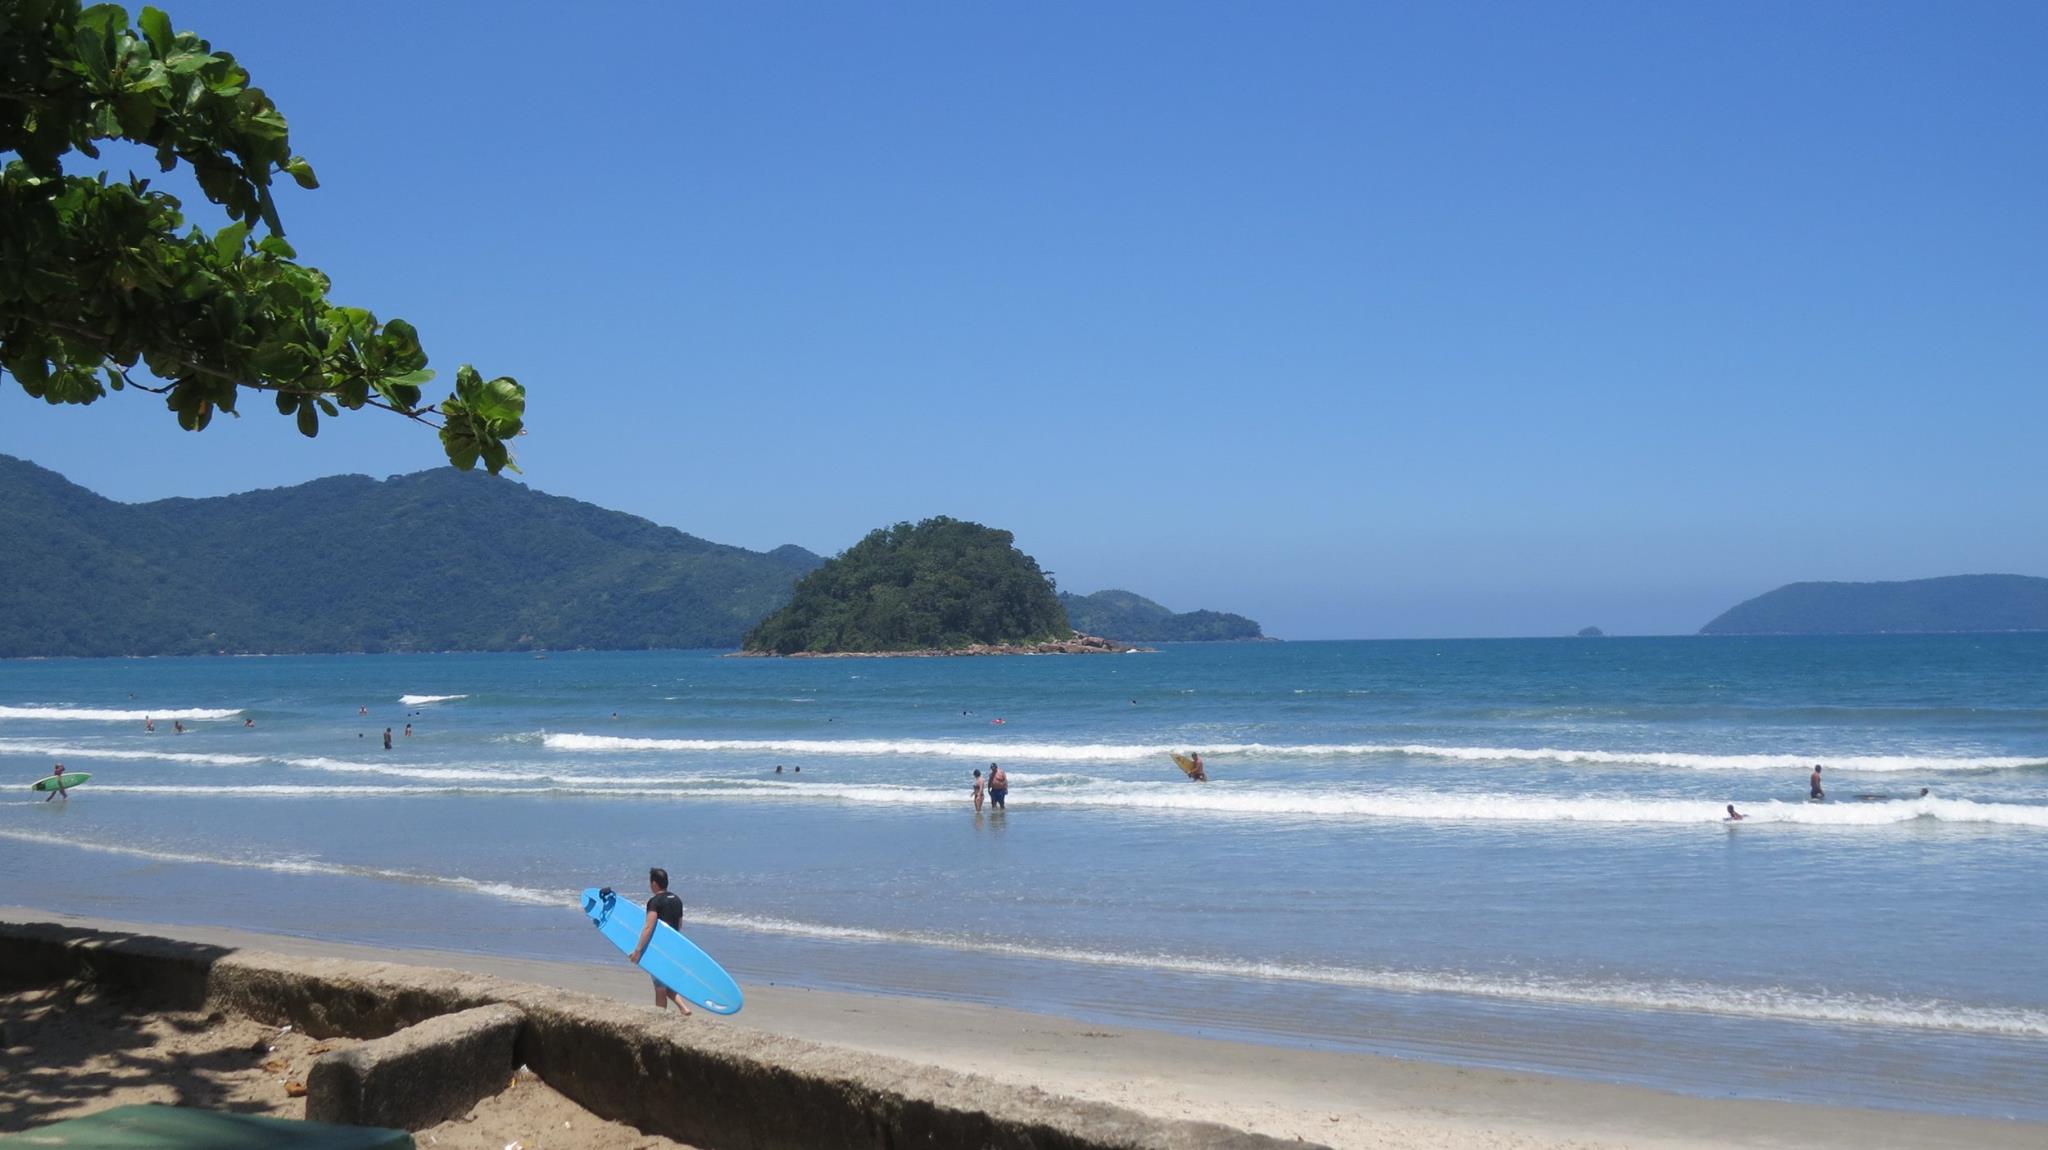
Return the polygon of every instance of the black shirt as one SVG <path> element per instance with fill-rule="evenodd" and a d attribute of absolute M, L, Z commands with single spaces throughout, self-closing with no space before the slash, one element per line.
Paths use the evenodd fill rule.
<path fill-rule="evenodd" d="M 659 921 L 678 931 L 682 922 L 683 904 L 679 896 L 669 891 L 664 891 L 651 896 L 646 905 L 646 909 L 657 916 Z"/>

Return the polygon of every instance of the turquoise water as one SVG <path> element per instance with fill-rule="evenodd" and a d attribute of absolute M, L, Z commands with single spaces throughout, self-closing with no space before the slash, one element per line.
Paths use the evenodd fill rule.
<path fill-rule="evenodd" d="M 24 786 L 58 759 L 95 777 L 67 803 L 0 802 L 0 869 L 14 876 L 6 901 L 131 920 L 210 923 L 356 942 L 613 963 L 572 901 L 589 884 L 640 890 L 647 865 L 668 866 L 690 909 L 688 932 L 748 983 L 790 983 L 980 1001 L 1234 1037 L 1549 1071 L 1686 1090 L 2048 1119 L 2048 635 L 1836 639 L 1650 639 L 1317 643 L 1171 647 L 1148 655 L 934 660 L 742 660 L 692 652 L 13 662 L 0 665 L 0 760 Z M 1007 813 L 975 815 L 969 771 L 999 760 L 1014 781 Z M 1203 749 L 1214 782 L 1186 782 L 1167 750 Z M 1824 763 L 1829 802 L 1805 801 L 1811 764 Z"/>

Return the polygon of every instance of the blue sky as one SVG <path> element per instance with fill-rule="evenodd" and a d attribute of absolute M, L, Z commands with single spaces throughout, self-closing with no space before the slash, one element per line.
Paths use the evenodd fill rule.
<path fill-rule="evenodd" d="M 416 322 L 445 381 L 464 360 L 528 384 L 532 432 L 518 448 L 528 482 L 730 543 L 838 550 L 884 522 L 948 513 L 1006 527 L 1071 590 L 1126 586 L 1177 607 L 1241 610 L 1296 638 L 1690 631 L 1731 602 L 1790 580 L 1903 578 L 1984 570 L 2048 575 L 2048 212 L 2046 6 L 2035 4 L 1381 4 L 399 5 L 180 3 L 171 16 L 239 56 L 281 105 L 325 186 L 284 197 L 289 236 L 346 301 Z M 436 465 L 432 436 L 373 413 L 332 424 L 312 443 L 263 409 L 188 436 L 146 395 L 117 396 L 91 409 L 48 409 L 0 388 L 0 445 L 120 499 L 220 493 L 350 471 L 382 475 Z"/>

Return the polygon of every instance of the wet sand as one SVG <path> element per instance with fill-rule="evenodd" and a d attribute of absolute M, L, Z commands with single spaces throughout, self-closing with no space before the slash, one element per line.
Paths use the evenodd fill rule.
<path fill-rule="evenodd" d="M 1093 1024 L 987 1006 L 751 984 L 744 1013 L 728 1020 L 699 1012 L 687 1025 L 743 1027 L 863 1050 L 1177 1118 L 1206 1120 L 1340 1148 L 1435 1147 L 1450 1150 L 1592 1150 L 1596 1148 L 1820 1147 L 1862 1150 L 1950 1147 L 2036 1147 L 2048 1144 L 2048 1124 L 1751 1100 L 1694 1098 L 1645 1088 L 1347 1053 L 1300 1050 Z M 646 978 L 620 960 L 615 966 L 551 963 L 438 951 L 390 950 L 215 928 L 143 925 L 57 915 L 21 908 L 0 908 L 0 919 L 145 933 L 205 944 L 460 969 L 605 995 L 653 1008 Z M 644 1136 L 608 1145 L 674 1145 Z"/>

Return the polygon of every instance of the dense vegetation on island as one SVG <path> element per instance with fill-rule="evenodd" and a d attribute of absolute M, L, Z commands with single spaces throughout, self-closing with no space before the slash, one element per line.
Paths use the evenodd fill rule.
<path fill-rule="evenodd" d="M 1241 615 L 1205 610 L 1177 613 L 1160 604 L 1131 592 L 1111 589 L 1084 596 L 1062 593 L 1060 597 L 1075 630 L 1127 642 L 1194 642 L 1250 640 L 1264 638 L 1260 624 Z"/>
<path fill-rule="evenodd" d="M 1032 558 L 1015 547 L 1012 533 L 945 516 L 878 529 L 838 556 L 826 561 L 799 581 L 789 603 L 766 619 L 745 638 L 747 650 L 777 654 L 849 652 L 857 653 L 960 648 L 975 644 L 1014 644 L 1066 640 L 1073 633 L 1052 581 Z"/>
<path fill-rule="evenodd" d="M 820 559 L 793 545 L 764 554 L 708 542 L 631 515 L 532 490 L 508 479 L 447 468 L 384 480 L 346 476 L 223 497 L 124 504 L 106 499 L 30 462 L 0 457 L 0 656 L 623 648 L 734 647 L 748 628 L 787 599 L 793 583 Z"/>
<path fill-rule="evenodd" d="M 0 369 L 30 395 L 54 405 L 82 405 L 130 388 L 160 395 L 182 428 L 197 432 L 255 391 L 309 437 L 343 409 L 379 408 L 439 429 L 448 460 L 466 470 L 480 462 L 493 474 L 510 465 L 509 441 L 523 431 L 525 389 L 509 376 L 487 380 L 467 363 L 458 370 L 452 395 L 427 403 L 423 388 L 435 377 L 414 327 L 330 300 L 330 280 L 287 243 L 273 189 L 288 180 L 307 190 L 319 186 L 312 166 L 292 149 L 284 116 L 235 58 L 148 6 L 132 20 L 123 6 L 66 0 L 6 1 L 0 5 L 0 285 Z M 145 154 L 165 173 L 182 167 L 218 210 L 219 226 L 209 232 L 187 217 L 180 200 L 127 170 Z M 92 165 L 110 143 L 118 165 Z"/>
<path fill-rule="evenodd" d="M 1838 634 L 2048 631 L 2048 579 L 2027 576 L 1986 574 L 1955 576 L 1896 582 L 1795 582 L 1737 605 L 1703 626 L 1701 634 Z"/>
<path fill-rule="evenodd" d="M 1585 638 L 1605 637 L 1605 632 L 1598 626 L 1589 625 L 1580 629 L 1576 633 L 1576 637 Z"/>

